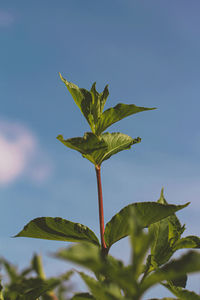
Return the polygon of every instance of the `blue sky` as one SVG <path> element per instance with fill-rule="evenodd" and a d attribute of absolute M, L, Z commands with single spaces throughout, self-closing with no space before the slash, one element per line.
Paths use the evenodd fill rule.
<path fill-rule="evenodd" d="M 77 153 L 63 146 L 55 137 L 59 134 L 63 134 L 65 138 L 82 136 L 89 128 L 59 77 L 58 72 L 79 86 L 89 89 L 95 80 L 100 92 L 108 82 L 110 94 L 105 107 L 113 106 L 120 102 L 158 108 L 154 111 L 146 112 L 130 117 L 111 127 L 110 131 L 120 131 L 134 137 L 140 136 L 143 140 L 130 151 L 124 151 L 103 164 L 102 170 L 105 216 L 106 222 L 124 206 L 135 201 L 157 201 L 162 185 L 169 203 L 181 204 L 191 200 L 191 206 L 177 214 L 187 226 L 186 234 L 199 234 L 200 186 L 199 161 L 200 143 L 199 116 L 200 104 L 199 100 L 200 88 L 199 84 L 200 72 L 200 21 L 199 16 L 200 2 L 196 0 L 189 2 L 184 0 L 170 1 L 135 1 L 131 0 L 89 1 L 35 1 L 29 2 L 22 0 L 17 2 L 9 1 L 0 4 L 0 173 L 1 221 L 1 239 L 0 254 L 22 266 L 26 265 L 33 252 L 39 252 L 44 255 L 45 265 L 48 274 L 60 273 L 66 267 L 49 257 L 48 253 L 60 248 L 64 243 L 25 239 L 10 239 L 30 220 L 39 216 L 58 216 L 85 224 L 98 233 L 97 203 L 95 171 L 92 165 Z M 124 240 L 112 250 L 113 254 L 128 261 L 128 241 Z M 197 291 L 200 279 L 199 274 L 190 280 L 189 287 Z M 158 290 L 160 296 L 167 295 L 167 291 Z"/>

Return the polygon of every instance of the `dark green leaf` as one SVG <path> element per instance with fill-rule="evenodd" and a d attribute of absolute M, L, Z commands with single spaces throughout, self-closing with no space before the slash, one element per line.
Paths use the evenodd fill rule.
<path fill-rule="evenodd" d="M 167 288 L 176 296 L 182 300 L 200 300 L 200 296 L 195 293 L 191 291 L 189 291 L 180 287 L 177 287 L 170 284 L 162 284 Z"/>
<path fill-rule="evenodd" d="M 174 250 L 175 251 L 179 249 L 190 248 L 200 248 L 200 238 L 196 236 L 188 236 L 179 240 L 175 243 L 173 248 Z"/>
<path fill-rule="evenodd" d="M 91 90 L 89 91 L 85 89 L 81 88 L 80 88 L 76 85 L 70 82 L 69 82 L 60 75 L 61 80 L 65 83 L 65 84 L 67 88 L 71 94 L 75 102 L 88 122 L 93 133 L 95 133 L 95 127 L 103 111 L 104 106 L 108 96 L 109 95 L 108 86 L 106 86 L 103 92 L 99 94 L 96 90 L 96 83 L 93 84 Z"/>
<path fill-rule="evenodd" d="M 92 133 L 86 133 L 83 138 L 80 137 L 64 140 L 61 134 L 56 138 L 59 140 L 66 146 L 75 150 L 79 151 L 81 154 L 95 165 L 101 165 L 101 163 L 109 158 L 113 155 L 123 150 L 130 149 L 133 144 L 139 143 L 142 140 L 139 138 L 134 139 L 127 135 L 120 133 L 105 133 L 98 137 Z"/>
<path fill-rule="evenodd" d="M 176 278 L 172 280 L 171 279 L 171 283 L 175 286 L 184 288 L 186 287 L 187 279 L 187 275 L 183 275 L 180 277 Z"/>
<path fill-rule="evenodd" d="M 130 211 L 134 208 L 135 212 L 143 227 L 146 227 L 167 217 L 177 211 L 187 206 L 189 203 L 182 205 L 166 205 L 158 203 L 152 202 L 142 202 L 140 203 L 134 203 L 129 205 L 124 208 L 117 214 L 106 224 L 105 233 L 105 240 L 109 249 L 111 245 L 130 234 L 129 221 Z"/>
<path fill-rule="evenodd" d="M 194 252 L 195 251 L 191 251 L 178 259 L 172 260 L 172 261 L 162 267 L 158 269 L 147 277 L 144 280 L 141 285 L 141 287 L 144 291 L 155 284 L 164 280 L 173 280 L 182 276 L 189 273 L 192 273 L 200 271 L 200 253 Z"/>
<path fill-rule="evenodd" d="M 133 104 L 127 105 L 128 104 L 119 103 L 114 107 L 110 108 L 103 112 L 103 113 L 97 124 L 96 134 L 100 134 L 106 129 L 113 124 L 133 114 L 135 114 L 143 111 L 152 110 L 156 108 L 151 108 L 139 107 Z"/>
<path fill-rule="evenodd" d="M 94 233 L 87 227 L 81 224 L 72 222 L 61 218 L 41 217 L 42 218 L 37 218 L 29 222 L 20 233 L 15 236 L 18 237 L 27 237 L 44 239 L 53 240 L 67 241 L 74 242 L 85 241 L 90 242 L 96 245 L 100 245 L 98 239 Z"/>
<path fill-rule="evenodd" d="M 91 294 L 87 293 L 77 293 L 79 294 L 75 294 L 71 299 L 72 300 L 89 300 L 94 299 L 95 300 L 95 299 Z"/>

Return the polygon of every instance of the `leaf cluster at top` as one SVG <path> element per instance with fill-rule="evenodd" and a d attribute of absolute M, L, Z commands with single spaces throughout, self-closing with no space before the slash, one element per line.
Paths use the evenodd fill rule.
<path fill-rule="evenodd" d="M 108 159 L 113 155 L 123 150 L 128 149 L 134 144 L 138 143 L 142 140 L 139 137 L 134 139 L 128 135 L 117 132 L 115 133 L 102 133 L 113 124 L 129 116 L 143 111 L 156 109 L 152 108 L 140 107 L 133 104 L 126 104 L 120 103 L 113 107 L 103 111 L 106 101 L 109 95 L 108 86 L 105 87 L 102 93 L 98 93 L 96 89 L 96 83 L 93 84 L 90 91 L 79 87 L 63 78 L 60 73 L 61 79 L 65 84 L 68 90 L 72 96 L 75 102 L 86 119 L 91 129 L 91 132 L 86 132 L 83 137 L 70 138 L 65 140 L 61 134 L 56 138 L 59 140 L 66 146 L 79 152 L 86 158 L 94 164 L 100 166 L 103 161 Z"/>

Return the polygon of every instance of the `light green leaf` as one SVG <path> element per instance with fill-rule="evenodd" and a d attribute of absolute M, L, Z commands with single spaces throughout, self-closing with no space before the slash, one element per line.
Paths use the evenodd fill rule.
<path fill-rule="evenodd" d="M 174 253 L 173 246 L 175 242 L 179 239 L 185 228 L 184 226 L 181 226 L 180 222 L 175 214 L 173 213 L 168 217 L 157 222 L 149 226 L 149 232 L 152 234 L 153 238 L 153 242 L 151 248 L 151 255 L 152 265 L 149 271 L 152 271 L 154 268 L 159 266 L 167 262 L 173 254 Z M 157 202 L 164 205 L 168 205 L 168 204 L 164 197 L 163 193 L 163 189 L 162 188 L 160 197 L 158 201 Z"/>
<path fill-rule="evenodd" d="M 152 108 L 140 107 L 133 104 L 128 105 L 126 104 L 120 103 L 113 107 L 106 110 L 105 110 L 99 119 L 96 128 L 97 126 L 96 133 L 97 135 L 101 134 L 103 131 L 113 124 L 133 114 L 135 114 L 143 111 L 152 110 L 156 108 Z"/>
<path fill-rule="evenodd" d="M 64 241 L 75 242 L 86 241 L 94 244 L 99 245 L 98 239 L 92 230 L 82 224 L 76 223 L 60 218 L 44 217 L 40 217 L 42 218 L 37 218 L 29 222 L 20 233 L 19 233 L 14 237 L 27 237 L 43 239 Z"/>
<path fill-rule="evenodd" d="M 100 248 L 95 245 L 94 245 L 84 242 L 76 244 L 75 244 L 67 248 L 58 250 L 58 251 L 55 255 L 56 258 L 64 259 L 65 260 L 70 261 L 77 264 L 87 268 L 94 272 L 95 273 L 102 271 L 104 267 Z"/>
<path fill-rule="evenodd" d="M 109 95 L 108 86 L 106 86 L 103 92 L 99 94 L 96 90 L 96 83 L 93 84 L 91 90 L 89 91 L 85 89 L 79 87 L 63 78 L 61 74 L 60 75 L 61 80 L 65 83 L 65 84 L 67 88 L 71 94 L 75 102 L 88 122 L 93 133 L 95 133 L 95 127 L 103 111 L 104 106 L 108 96 Z"/>
<path fill-rule="evenodd" d="M 72 300 L 93 300 L 91 299 L 95 300 L 95 299 L 91 294 L 87 293 L 78 293 L 74 295 L 71 299 Z"/>
<path fill-rule="evenodd" d="M 129 218 L 131 210 L 134 209 L 136 214 L 140 221 L 142 226 L 146 227 L 167 217 L 177 211 L 187 206 L 189 203 L 184 204 L 186 205 L 166 205 L 154 202 L 142 202 L 140 203 L 134 203 L 129 205 L 124 208 L 117 214 L 106 224 L 105 233 L 105 240 L 108 247 L 109 248 L 116 242 L 121 239 L 129 235 L 130 233 Z"/>
<path fill-rule="evenodd" d="M 167 280 L 169 281 L 174 279 L 179 278 L 183 275 L 200 271 L 200 253 L 194 252 L 195 251 L 190 251 L 179 259 L 175 259 L 170 262 L 162 267 L 158 269 L 151 274 L 147 277 L 145 278 L 141 284 L 141 288 L 144 292 L 146 290 L 157 283 Z"/>
<path fill-rule="evenodd" d="M 200 300 L 200 296 L 193 292 L 194 291 L 189 291 L 180 287 L 178 287 L 168 284 L 162 284 L 167 288 L 176 296 L 180 299 L 183 300 Z"/>
<path fill-rule="evenodd" d="M 79 151 L 81 154 L 95 165 L 101 165 L 102 162 L 108 159 L 113 155 L 123 150 L 130 149 L 133 144 L 139 143 L 142 140 L 139 138 L 134 139 L 127 135 L 120 133 L 105 133 L 98 137 L 92 133 L 85 133 L 84 137 L 73 138 L 64 140 L 61 134 L 56 138 L 59 140 L 66 146 L 75 150 Z"/>
<path fill-rule="evenodd" d="M 174 250 L 175 251 L 179 249 L 190 248 L 198 248 L 199 250 L 200 246 L 200 238 L 196 236 L 188 236 L 179 240 L 175 243 L 173 248 Z"/>

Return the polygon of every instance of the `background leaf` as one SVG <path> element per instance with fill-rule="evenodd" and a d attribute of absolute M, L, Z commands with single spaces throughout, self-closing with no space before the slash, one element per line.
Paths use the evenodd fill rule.
<path fill-rule="evenodd" d="M 19 233 L 14 237 L 27 237 L 44 239 L 53 240 L 68 241 L 73 242 L 86 241 L 94 244 L 99 245 L 98 239 L 92 230 L 85 226 L 81 224 L 72 222 L 61 218 L 41 217 L 42 218 L 37 218 L 29 222 L 20 233 Z"/>
<path fill-rule="evenodd" d="M 132 209 L 134 209 L 136 215 L 140 221 L 142 226 L 146 227 L 162 219 L 167 217 L 177 211 L 187 206 L 189 203 L 182 205 L 166 205 L 154 202 L 143 202 L 139 203 L 134 203 L 129 205 L 124 208 L 117 214 L 106 224 L 105 231 L 105 240 L 109 249 L 113 244 L 122 238 L 126 237 L 130 234 L 129 217 Z"/>
<path fill-rule="evenodd" d="M 130 116 L 130 115 L 138 113 L 143 111 L 152 110 L 156 108 L 152 108 L 140 107 L 133 104 L 128 105 L 126 104 L 120 103 L 113 107 L 108 109 L 104 111 L 99 120 L 97 125 L 96 134 L 100 134 L 106 129 L 113 124 L 121 120 L 126 117 Z"/>

